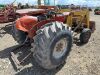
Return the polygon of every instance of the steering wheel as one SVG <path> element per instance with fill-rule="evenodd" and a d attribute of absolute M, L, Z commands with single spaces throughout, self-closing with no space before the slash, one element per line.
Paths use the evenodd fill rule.
<path fill-rule="evenodd" d="M 66 16 L 64 14 L 60 13 L 59 13 L 55 11 L 48 10 L 47 13 L 47 17 L 50 18 L 54 17 L 55 15 L 55 17 L 58 16 Z"/>
<path fill-rule="evenodd" d="M 47 13 L 47 15 L 50 19 L 54 14 L 55 17 L 57 13 L 54 11 L 49 10 Z"/>

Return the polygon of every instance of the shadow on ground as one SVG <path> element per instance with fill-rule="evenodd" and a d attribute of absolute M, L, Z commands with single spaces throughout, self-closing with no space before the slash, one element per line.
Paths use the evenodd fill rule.
<path fill-rule="evenodd" d="M 2 37 L 6 34 L 8 34 L 12 35 L 12 23 L 10 24 L 6 24 L 5 26 L 1 27 L 0 28 L 0 37 Z"/>
<path fill-rule="evenodd" d="M 65 62 L 60 66 L 57 68 L 53 70 L 46 70 L 42 68 L 36 63 L 34 58 L 33 57 L 32 55 L 30 58 L 26 59 L 24 63 L 22 64 L 23 66 L 23 69 L 19 71 L 19 70 L 16 69 L 16 67 L 11 58 L 10 52 L 15 48 L 19 46 L 18 45 L 16 46 L 10 47 L 4 50 L 0 51 L 0 58 L 2 59 L 7 58 L 11 61 L 11 65 L 12 65 L 15 71 L 16 71 L 18 72 L 14 75 L 55 75 L 65 64 Z M 30 67 L 31 66 L 24 68 L 24 66 L 25 66 L 30 64 L 31 62 L 32 66 Z"/>
<path fill-rule="evenodd" d="M 0 58 L 9 58 L 10 57 L 10 53 L 13 49 L 17 47 L 18 46 L 12 46 L 14 47 L 10 47 L 4 50 L 0 51 Z"/>
<path fill-rule="evenodd" d="M 75 46 L 83 46 L 87 44 L 85 43 L 81 43 L 79 39 L 80 38 L 72 38 L 74 39 L 73 42 L 75 44 L 77 45 Z"/>
<path fill-rule="evenodd" d="M 59 67 L 55 69 L 51 70 L 46 70 L 42 68 L 36 63 L 34 59 L 33 60 L 32 62 L 31 60 L 32 66 L 33 67 L 26 68 L 22 70 L 16 74 L 14 75 L 55 75 L 58 71 L 59 73 L 59 70 L 63 67 L 65 63 L 63 64 Z"/>

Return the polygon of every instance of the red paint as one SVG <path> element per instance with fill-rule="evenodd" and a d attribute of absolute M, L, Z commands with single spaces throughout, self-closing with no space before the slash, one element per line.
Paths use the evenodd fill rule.
<path fill-rule="evenodd" d="M 64 22 L 65 21 L 65 17 L 63 16 L 57 16 L 50 19 L 45 20 L 38 22 L 38 21 L 37 17 L 29 16 L 24 16 L 20 18 L 16 21 L 16 28 L 25 32 L 28 32 L 30 38 L 32 38 L 35 34 L 36 36 L 36 31 L 40 28 L 42 28 L 40 27 L 48 23 L 56 21 Z M 32 28 L 33 28 L 33 29 L 32 30 Z"/>

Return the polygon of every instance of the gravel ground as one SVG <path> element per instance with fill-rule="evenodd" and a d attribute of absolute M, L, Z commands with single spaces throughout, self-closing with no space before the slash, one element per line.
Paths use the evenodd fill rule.
<path fill-rule="evenodd" d="M 70 53 L 69 57 L 67 58 L 66 63 L 59 68 L 58 68 L 54 70 L 45 70 L 41 68 L 36 64 L 34 60 L 30 60 L 32 59 L 34 58 L 31 58 L 26 61 L 29 61 L 25 63 L 23 68 L 20 70 L 16 70 L 10 59 L 10 52 L 17 44 L 14 40 L 11 35 L 11 27 L 10 25 L 6 27 L 3 26 L 7 25 L 9 24 L 0 24 L 0 75 L 100 75 L 100 24 L 99 26 L 100 22 L 100 15 L 93 15 L 93 12 L 91 12 L 90 15 L 91 20 L 94 20 L 96 23 L 96 30 L 92 35 L 91 39 L 90 39 L 89 43 L 86 44 L 81 46 L 77 46 L 76 44 L 73 45 L 72 50 Z M 30 63 L 33 62 L 35 63 Z"/>

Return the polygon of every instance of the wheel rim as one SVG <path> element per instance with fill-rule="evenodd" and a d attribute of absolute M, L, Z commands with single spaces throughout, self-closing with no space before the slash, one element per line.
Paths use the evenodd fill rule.
<path fill-rule="evenodd" d="M 62 57 L 65 53 L 67 51 L 66 47 L 67 49 L 67 42 L 66 38 L 62 38 L 64 39 L 59 40 L 56 44 L 54 48 L 53 55 L 54 58 L 58 59 Z"/>

